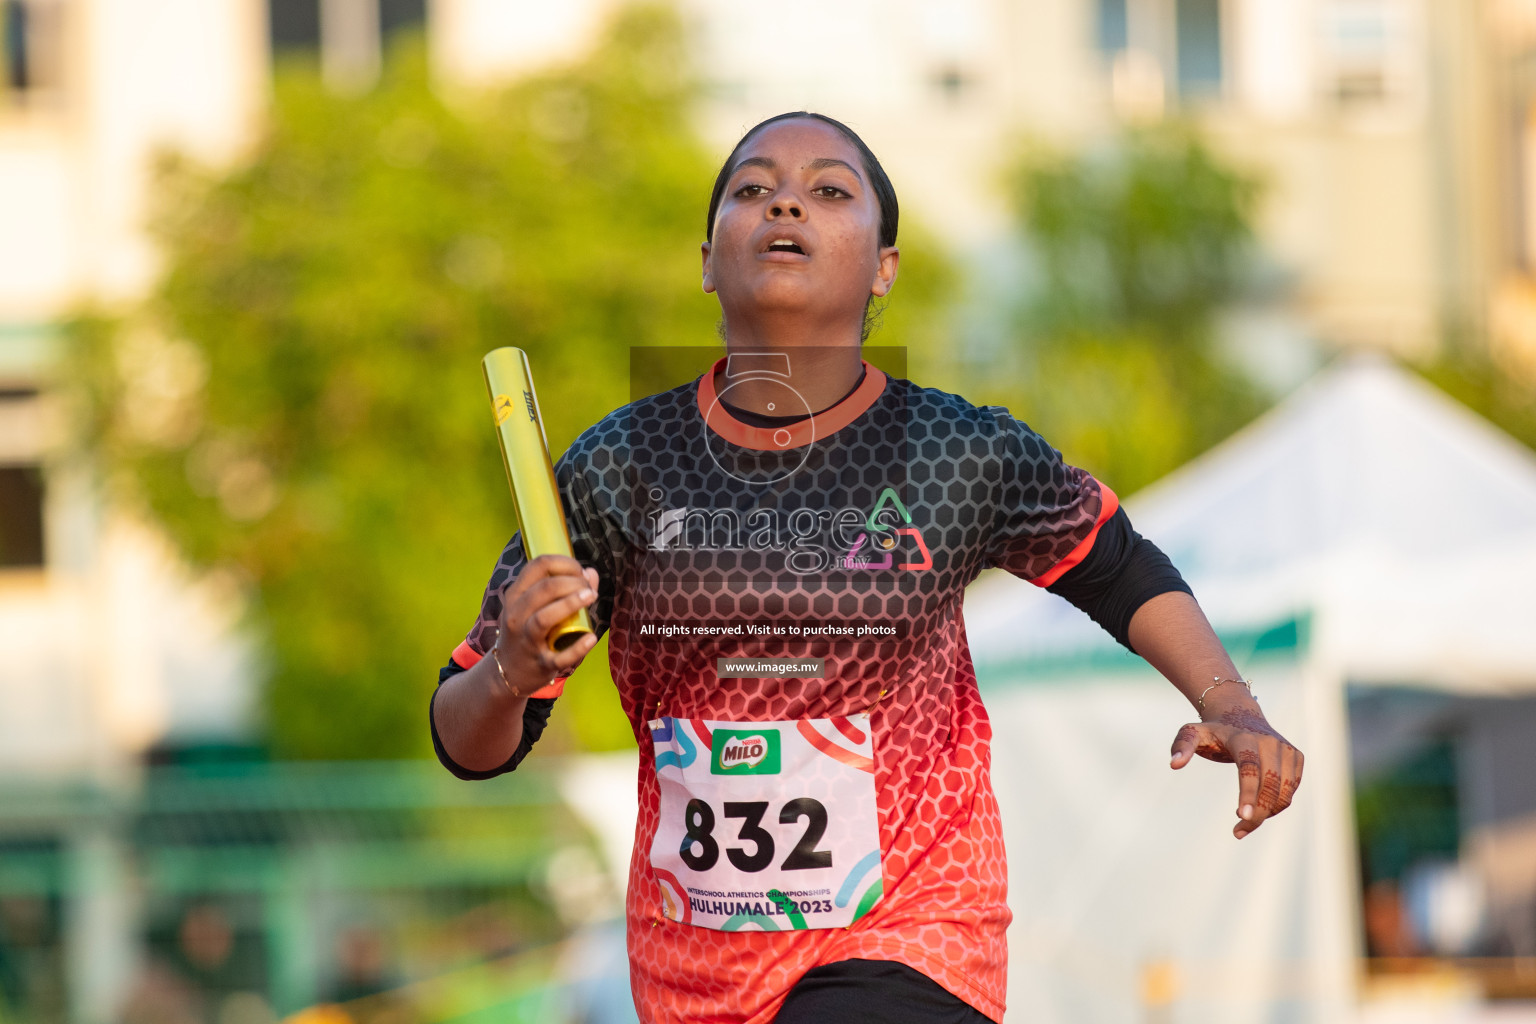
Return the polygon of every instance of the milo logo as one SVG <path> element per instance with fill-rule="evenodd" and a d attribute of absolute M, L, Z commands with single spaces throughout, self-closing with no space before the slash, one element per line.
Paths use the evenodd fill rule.
<path fill-rule="evenodd" d="M 736 774 L 747 775 L 778 774 L 781 769 L 779 735 L 776 730 L 759 731 L 716 729 L 712 735 L 712 774 Z"/>
<path fill-rule="evenodd" d="M 756 768 L 766 758 L 767 742 L 760 734 L 735 740 L 725 745 L 721 753 L 720 760 L 722 767 L 729 768 L 744 765 Z"/>

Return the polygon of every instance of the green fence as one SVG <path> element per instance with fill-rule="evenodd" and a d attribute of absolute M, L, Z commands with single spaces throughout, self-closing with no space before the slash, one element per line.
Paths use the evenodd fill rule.
<path fill-rule="evenodd" d="M 462 783 L 433 763 L 251 763 L 155 768 L 107 782 L 0 779 L 0 1023 L 9 1024 L 261 1023 L 328 1000 L 353 1007 L 350 1020 L 429 1021 L 475 1018 L 474 1006 L 536 1006 L 542 1019 L 559 1019 L 549 1004 L 554 981 L 547 964 L 566 932 L 547 879 L 552 858 L 597 867 L 590 838 L 560 801 L 551 768 L 533 768 L 488 782 Z"/>

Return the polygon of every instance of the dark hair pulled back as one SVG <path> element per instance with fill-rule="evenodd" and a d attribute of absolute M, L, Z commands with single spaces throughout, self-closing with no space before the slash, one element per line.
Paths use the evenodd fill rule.
<path fill-rule="evenodd" d="M 781 121 L 795 119 L 816 120 L 831 126 L 841 133 L 859 152 L 864 171 L 877 200 L 880 212 L 879 244 L 882 248 L 894 246 L 897 235 L 899 211 L 897 197 L 892 183 L 875 155 L 858 135 L 844 123 L 823 114 L 804 111 L 792 111 L 773 116 L 755 125 L 742 136 L 725 161 L 715 181 L 709 204 L 706 225 L 706 239 L 712 239 L 717 212 L 729 179 L 735 168 L 739 152 L 757 134 L 768 126 Z"/>

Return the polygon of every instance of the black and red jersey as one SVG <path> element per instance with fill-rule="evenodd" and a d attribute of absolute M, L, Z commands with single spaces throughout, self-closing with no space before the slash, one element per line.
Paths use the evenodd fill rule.
<path fill-rule="evenodd" d="M 957 396 L 890 377 L 868 364 L 861 385 L 831 409 L 786 426 L 755 426 L 735 417 L 717 393 L 715 374 L 622 407 L 582 434 L 555 467 L 577 559 L 600 572 L 599 598 L 591 609 L 596 629 L 609 632 L 612 675 L 641 751 L 638 826 L 628 885 L 627 912 L 633 988 L 642 1020 L 771 1020 L 790 987 L 813 966 L 849 959 L 896 960 L 915 967 L 993 1019 L 1002 1019 L 1005 993 L 1006 861 L 990 773 L 990 728 L 977 689 L 961 612 L 964 589 L 985 568 L 998 566 L 1044 587 L 1082 561 L 1117 508 L 1116 496 L 1001 407 L 977 407 Z M 647 722 L 661 717 L 745 721 L 827 718 L 867 712 L 872 714 L 884 895 L 871 911 L 846 929 L 721 933 L 667 920 L 648 860 L 659 806 Z M 515 535 L 492 573 L 478 622 L 453 657 L 458 669 L 475 664 L 494 638 L 503 588 L 520 570 L 525 556 Z M 823 658 L 820 678 L 722 678 L 716 664 L 724 658 Z M 541 694 L 559 696 L 561 680 Z"/>

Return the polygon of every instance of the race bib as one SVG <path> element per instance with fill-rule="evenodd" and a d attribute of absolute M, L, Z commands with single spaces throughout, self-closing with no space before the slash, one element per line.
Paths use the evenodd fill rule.
<path fill-rule="evenodd" d="M 867 714 L 839 718 L 747 723 L 664 718 L 649 722 L 660 789 L 660 820 L 651 850 L 651 865 L 660 884 L 665 916 L 674 921 L 719 930 L 780 930 L 845 927 L 867 913 L 883 894 L 871 727 Z"/>

